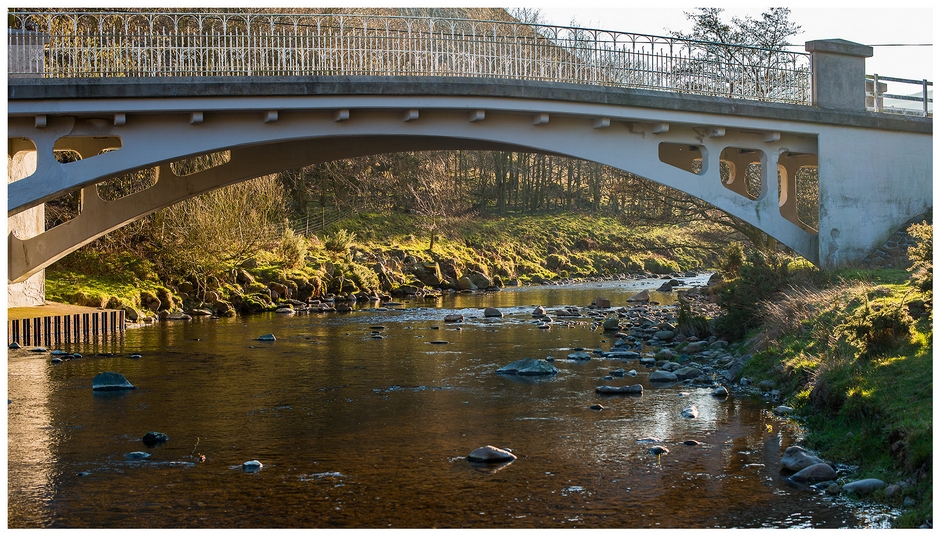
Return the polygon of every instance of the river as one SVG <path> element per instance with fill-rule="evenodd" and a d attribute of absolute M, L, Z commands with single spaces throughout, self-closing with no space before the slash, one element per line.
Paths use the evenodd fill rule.
<path fill-rule="evenodd" d="M 612 339 L 583 319 L 539 330 L 530 314 L 534 307 L 585 306 L 602 294 L 617 308 L 640 289 L 659 287 L 658 279 L 522 288 L 386 307 L 362 304 L 355 312 L 300 315 L 267 314 L 225 319 L 199 318 L 128 330 L 120 339 L 61 348 L 84 356 L 52 365 L 50 355 L 12 349 L 8 355 L 8 523 L 10 527 L 205 528 L 293 527 L 298 528 L 511 528 L 670 528 L 847 527 L 873 526 L 854 506 L 832 500 L 814 490 L 794 488 L 780 473 L 782 450 L 797 441 L 799 430 L 768 414 L 769 404 L 737 396 L 722 400 L 712 397 L 709 388 L 684 385 L 656 388 L 639 362 L 596 357 L 583 363 L 565 359 L 576 348 L 609 348 Z M 495 374 L 496 369 L 519 358 L 555 356 L 559 374 L 538 380 Z M 484 444 L 510 449 L 519 458 L 502 467 L 475 467 L 464 457 Z M 92 392 L 92 378 L 102 370 L 123 373 L 138 389 L 113 393 Z M 596 385 L 642 383 L 643 396 L 613 397 L 595 394 Z M 657 436 L 671 452 L 657 458 L 638 438 Z M 167 434 L 170 440 L 149 449 L 140 440 L 149 430 Z M 637 369 L 637 378 L 602 379 L 616 368 Z M 700 408 L 698 419 L 681 418 L 680 410 L 691 403 Z M 499 307 L 504 318 L 483 318 L 482 307 Z M 241 464 L 252 459 L 263 463 L 260 472 L 246 472 Z M 444 323 L 445 314 L 463 313 L 463 323 Z M 276 335 L 274 343 L 254 340 L 267 332 Z M 126 457 L 137 450 L 151 455 L 143 460 Z M 668 303 L 672 296 L 654 293 L 654 298 Z"/>

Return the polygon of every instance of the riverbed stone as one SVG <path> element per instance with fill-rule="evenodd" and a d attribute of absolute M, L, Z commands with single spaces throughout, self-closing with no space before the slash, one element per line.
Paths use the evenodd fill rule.
<path fill-rule="evenodd" d="M 650 373 L 649 377 L 649 381 L 654 382 L 677 382 L 678 380 L 677 376 L 674 373 L 662 370 L 657 370 Z"/>
<path fill-rule="evenodd" d="M 842 490 L 846 493 L 853 493 L 866 494 L 885 487 L 886 483 L 879 479 L 870 478 L 847 483 L 842 486 Z"/>
<path fill-rule="evenodd" d="M 151 456 L 148 452 L 136 451 L 125 454 L 125 458 L 130 459 L 145 459 Z"/>
<path fill-rule="evenodd" d="M 651 447 L 648 452 L 655 456 L 660 456 L 664 455 L 669 454 L 668 448 L 662 446 L 656 445 L 658 446 Z"/>
<path fill-rule="evenodd" d="M 673 371 L 676 376 L 680 381 L 688 379 L 693 379 L 702 376 L 702 372 L 700 369 L 692 367 L 683 367 Z"/>
<path fill-rule="evenodd" d="M 619 319 L 614 316 L 605 319 L 602 325 L 603 330 L 608 331 L 612 331 L 620 329 Z"/>
<path fill-rule="evenodd" d="M 151 447 L 166 442 L 169 438 L 166 434 L 159 432 L 149 431 L 143 436 L 142 441 L 146 446 Z"/>
<path fill-rule="evenodd" d="M 650 295 L 649 290 L 644 290 L 627 299 L 627 302 L 636 303 L 648 302 L 650 299 Z"/>
<path fill-rule="evenodd" d="M 478 448 L 471 452 L 467 457 L 467 461 L 482 463 L 500 463 L 509 462 L 517 459 L 517 456 L 510 451 L 498 448 L 487 444 L 486 446 Z"/>
<path fill-rule="evenodd" d="M 259 472 L 263 468 L 263 464 L 257 460 L 252 460 L 243 462 L 242 467 L 245 472 Z"/>
<path fill-rule="evenodd" d="M 658 339 L 662 341 L 669 341 L 676 337 L 676 332 L 669 330 L 661 330 L 656 332 L 655 332 L 654 336 Z"/>
<path fill-rule="evenodd" d="M 728 389 L 724 386 L 719 386 L 713 390 L 710 394 L 717 398 L 726 398 L 730 395 Z"/>
<path fill-rule="evenodd" d="M 544 317 L 548 314 L 547 313 L 546 309 L 542 306 L 537 306 L 533 311 L 532 316 L 535 318 L 540 318 Z"/>
<path fill-rule="evenodd" d="M 444 317 L 444 322 L 451 323 L 463 322 L 465 317 L 461 314 L 449 314 Z"/>
<path fill-rule="evenodd" d="M 596 389 L 596 393 L 601 394 L 643 394 L 643 389 L 642 385 L 638 384 L 636 385 L 629 385 L 616 387 L 607 385 L 597 386 Z"/>
<path fill-rule="evenodd" d="M 137 389 L 123 375 L 113 372 L 101 372 L 93 378 L 93 390 L 100 391 L 124 390 Z"/>
<path fill-rule="evenodd" d="M 532 358 L 527 358 L 515 361 L 497 370 L 497 373 L 504 374 L 511 374 L 523 376 L 546 375 L 553 375 L 558 373 L 558 369 L 546 361 L 537 360 Z"/>
<path fill-rule="evenodd" d="M 836 479 L 837 475 L 834 469 L 829 465 L 825 463 L 816 463 L 805 468 L 799 471 L 790 477 L 792 481 L 806 483 L 827 481 Z"/>
<path fill-rule="evenodd" d="M 686 418 L 697 418 L 699 415 L 699 411 L 697 407 L 692 405 L 686 407 L 681 410 L 681 415 Z"/>
<path fill-rule="evenodd" d="M 583 361 L 590 360 L 591 358 L 590 354 L 584 351 L 577 351 L 570 354 L 566 357 L 571 360 Z"/>
<path fill-rule="evenodd" d="M 276 341 L 276 338 L 274 334 L 265 334 L 260 336 L 255 340 L 262 341 Z"/>
<path fill-rule="evenodd" d="M 484 317 L 491 318 L 503 318 L 503 313 L 499 309 L 492 307 L 486 307 L 483 312 Z"/>
<path fill-rule="evenodd" d="M 786 469 L 793 472 L 797 472 L 810 466 L 824 462 L 825 461 L 802 448 L 798 446 L 790 446 L 784 451 L 784 455 L 781 459 L 781 465 Z"/>

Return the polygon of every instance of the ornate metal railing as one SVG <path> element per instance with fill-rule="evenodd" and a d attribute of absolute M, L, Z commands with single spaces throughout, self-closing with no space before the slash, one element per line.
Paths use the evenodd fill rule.
<path fill-rule="evenodd" d="M 79 12 L 10 10 L 9 75 L 58 78 L 97 77 L 358 75 L 476 77 L 560 82 L 649 89 L 799 104 L 810 104 L 810 62 L 807 54 L 585 28 L 446 18 L 345 14 L 195 13 L 88 11 Z"/>

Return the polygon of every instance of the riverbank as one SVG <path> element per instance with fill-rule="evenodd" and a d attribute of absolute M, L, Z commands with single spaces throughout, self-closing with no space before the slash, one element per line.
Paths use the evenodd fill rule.
<path fill-rule="evenodd" d="M 932 526 L 933 350 L 932 297 L 912 282 L 910 274 L 903 270 L 855 270 L 813 275 L 816 283 L 796 286 L 758 305 L 761 327 L 750 332 L 748 340 L 738 346 L 738 352 L 750 358 L 735 380 L 753 395 L 770 399 L 795 411 L 791 415 L 805 430 L 804 445 L 823 458 L 843 464 L 839 484 L 862 479 L 875 479 L 874 489 L 849 494 L 855 497 L 881 502 L 903 511 L 893 524 L 901 528 Z"/>
<path fill-rule="evenodd" d="M 124 308 L 131 322 L 164 311 L 204 309 L 221 316 L 275 310 L 283 301 L 376 299 L 382 295 L 423 294 L 580 280 L 584 278 L 675 274 L 714 267 L 720 257 L 726 234 L 717 226 L 705 223 L 683 226 L 637 227 L 613 218 L 572 215 L 555 215 L 478 219 L 449 219 L 446 232 L 438 230 L 434 237 L 420 234 L 422 219 L 414 214 L 397 213 L 389 214 L 359 214 L 336 223 L 317 236 L 302 237 L 287 231 L 244 260 L 213 264 L 210 271 L 171 272 L 160 266 L 158 256 L 147 255 L 146 247 L 134 252 L 84 248 L 47 269 L 47 296 L 50 300 L 93 307 Z"/>

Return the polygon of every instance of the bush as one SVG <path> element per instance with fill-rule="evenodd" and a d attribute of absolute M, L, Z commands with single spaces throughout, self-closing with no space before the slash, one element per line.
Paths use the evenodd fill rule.
<path fill-rule="evenodd" d="M 925 222 L 912 225 L 908 229 L 908 234 L 917 241 L 915 245 L 911 246 L 908 250 L 908 255 L 913 264 L 910 269 L 913 274 L 913 282 L 924 292 L 932 292 L 932 258 L 933 254 L 932 243 L 932 225 L 928 223 Z"/>
<path fill-rule="evenodd" d="M 908 313 L 906 304 L 903 300 L 893 304 L 877 305 L 873 306 L 866 300 L 863 306 L 859 308 L 849 316 L 845 323 L 836 328 L 836 334 L 843 336 L 851 343 L 859 348 L 861 357 L 872 357 L 894 349 L 899 345 L 908 342 L 911 336 L 914 322 Z"/>
<path fill-rule="evenodd" d="M 355 244 L 356 236 L 355 232 L 350 232 L 345 229 L 339 229 L 324 240 L 324 248 L 331 252 L 347 254 L 351 248 Z"/>
<path fill-rule="evenodd" d="M 301 267 L 304 263 L 308 248 L 307 240 L 303 236 L 295 234 L 293 230 L 289 228 L 285 228 L 278 242 L 278 254 L 282 259 L 286 268 L 291 269 L 295 269 Z"/>
<path fill-rule="evenodd" d="M 759 310 L 761 301 L 766 299 L 788 287 L 791 276 L 788 265 L 775 255 L 767 257 L 754 251 L 740 267 L 739 276 L 724 283 L 718 292 L 718 304 L 725 312 L 716 320 L 715 329 L 718 335 L 734 340 L 742 340 L 749 330 L 759 326 L 760 320 Z"/>

